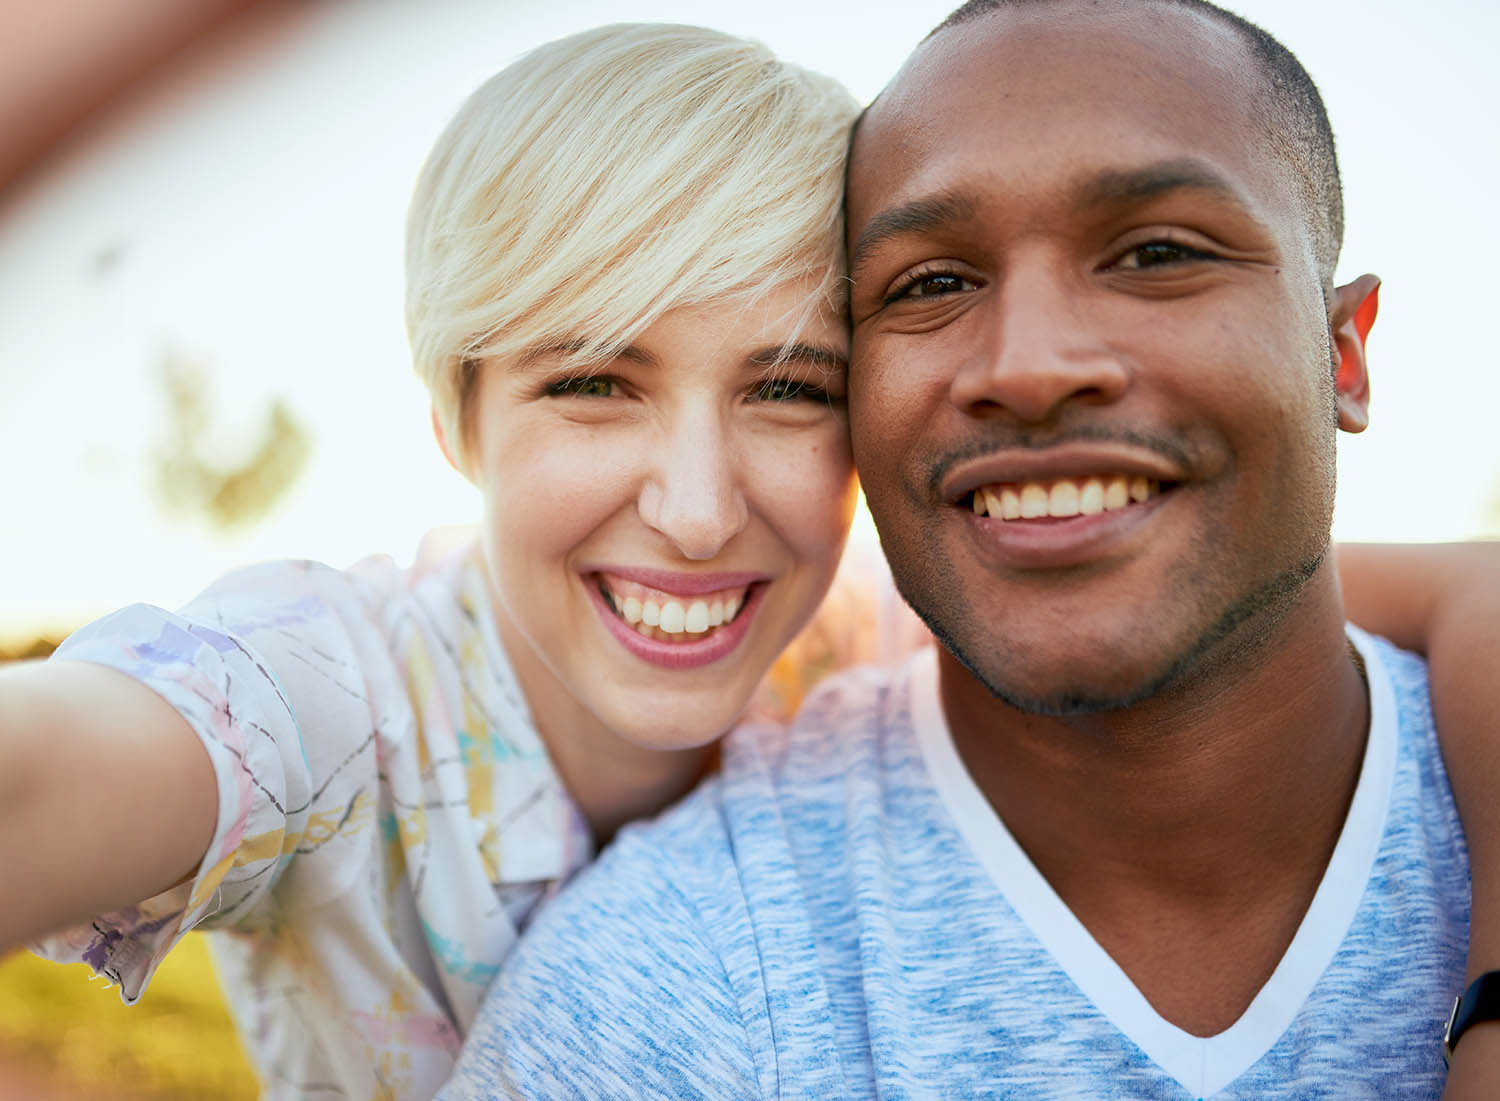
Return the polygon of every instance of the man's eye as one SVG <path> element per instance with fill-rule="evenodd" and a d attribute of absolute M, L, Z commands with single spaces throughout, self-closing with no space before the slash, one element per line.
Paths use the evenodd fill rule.
<path fill-rule="evenodd" d="M 775 378 L 765 380 L 757 385 L 751 392 L 752 399 L 757 401 L 784 402 L 799 400 L 827 401 L 828 395 L 824 389 L 811 383 L 787 378 Z"/>
<path fill-rule="evenodd" d="M 1212 254 L 1172 241 L 1151 241 L 1137 246 L 1126 252 L 1113 266 L 1118 269 L 1137 270 L 1166 266 L 1190 261 L 1214 259 Z"/>
<path fill-rule="evenodd" d="M 615 383 L 610 377 L 597 376 L 577 376 L 556 381 L 548 384 L 546 390 L 547 396 L 611 397 L 614 392 Z"/>
<path fill-rule="evenodd" d="M 974 284 L 962 277 L 951 273 L 939 272 L 922 273 L 900 286 L 887 301 L 894 301 L 902 299 L 932 298 L 974 289 Z"/>

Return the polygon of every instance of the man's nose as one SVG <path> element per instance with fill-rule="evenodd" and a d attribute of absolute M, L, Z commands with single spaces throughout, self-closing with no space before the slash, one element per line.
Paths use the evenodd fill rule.
<path fill-rule="evenodd" d="M 982 417 L 1008 414 L 1023 423 L 1042 424 L 1057 417 L 1067 405 L 1077 402 L 1104 404 L 1118 400 L 1129 386 L 1131 373 L 1102 337 L 1087 309 L 1081 307 L 1076 296 L 1082 292 L 1054 274 L 1018 268 L 997 285 L 982 317 L 980 335 L 950 385 L 950 401 L 965 413 Z"/>
<path fill-rule="evenodd" d="M 662 434 L 638 496 L 638 512 L 645 523 L 665 536 L 687 560 L 711 560 L 748 524 L 748 510 L 728 429 L 710 415 L 681 417 L 681 422 Z"/>

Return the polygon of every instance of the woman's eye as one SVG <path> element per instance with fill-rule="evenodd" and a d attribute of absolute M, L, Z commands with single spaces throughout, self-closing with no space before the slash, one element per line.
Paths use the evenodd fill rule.
<path fill-rule="evenodd" d="M 1166 266 L 1190 261 L 1214 259 L 1213 254 L 1172 241 L 1162 240 L 1148 242 L 1134 247 L 1125 253 L 1113 266 L 1118 269 L 1135 270 Z"/>
<path fill-rule="evenodd" d="M 951 273 L 933 272 L 920 275 L 904 284 L 893 294 L 889 300 L 937 297 L 974 289 L 974 284 L 965 278 Z"/>
<path fill-rule="evenodd" d="M 546 390 L 547 396 L 574 396 L 603 398 L 613 396 L 615 385 L 614 381 L 606 376 L 577 376 L 556 381 L 548 384 Z"/>
<path fill-rule="evenodd" d="M 783 402 L 799 400 L 811 400 L 826 401 L 828 396 L 824 389 L 811 383 L 787 378 L 774 378 L 763 381 L 754 388 L 751 395 L 754 401 Z"/>

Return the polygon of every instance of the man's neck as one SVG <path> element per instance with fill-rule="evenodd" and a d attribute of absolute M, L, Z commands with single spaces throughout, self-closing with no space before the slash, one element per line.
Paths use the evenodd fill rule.
<path fill-rule="evenodd" d="M 1127 710 L 1058 719 L 1024 714 L 995 699 L 947 653 L 940 653 L 943 704 L 958 752 L 977 785 L 1043 876 L 1164 1017 L 1196 1035 L 1211 1035 L 1234 1023 L 1275 968 L 1306 912 L 1338 838 L 1358 779 L 1368 722 L 1368 701 L 1362 678 L 1345 640 L 1337 592 L 1311 592 L 1257 651 Z"/>

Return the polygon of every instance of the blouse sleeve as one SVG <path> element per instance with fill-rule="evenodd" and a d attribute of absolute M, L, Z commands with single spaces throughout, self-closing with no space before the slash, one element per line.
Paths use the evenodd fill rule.
<path fill-rule="evenodd" d="M 361 808 L 373 802 L 374 754 L 360 752 L 373 725 L 357 641 L 351 637 L 349 619 L 360 620 L 357 603 L 338 572 L 308 563 L 274 563 L 231 574 L 176 614 L 146 605 L 131 606 L 81 629 L 62 644 L 52 659 L 106 664 L 135 678 L 170 702 L 196 732 L 212 761 L 218 792 L 218 816 L 212 840 L 192 879 L 149 899 L 54 935 L 35 948 L 41 954 L 62 962 L 82 961 L 119 986 L 125 1003 L 136 1001 L 166 953 L 187 932 L 198 927 L 266 928 L 273 923 L 272 889 L 294 875 L 300 855 L 323 848 Z M 96 826 L 100 845 L 109 845 L 109 822 Z"/>

